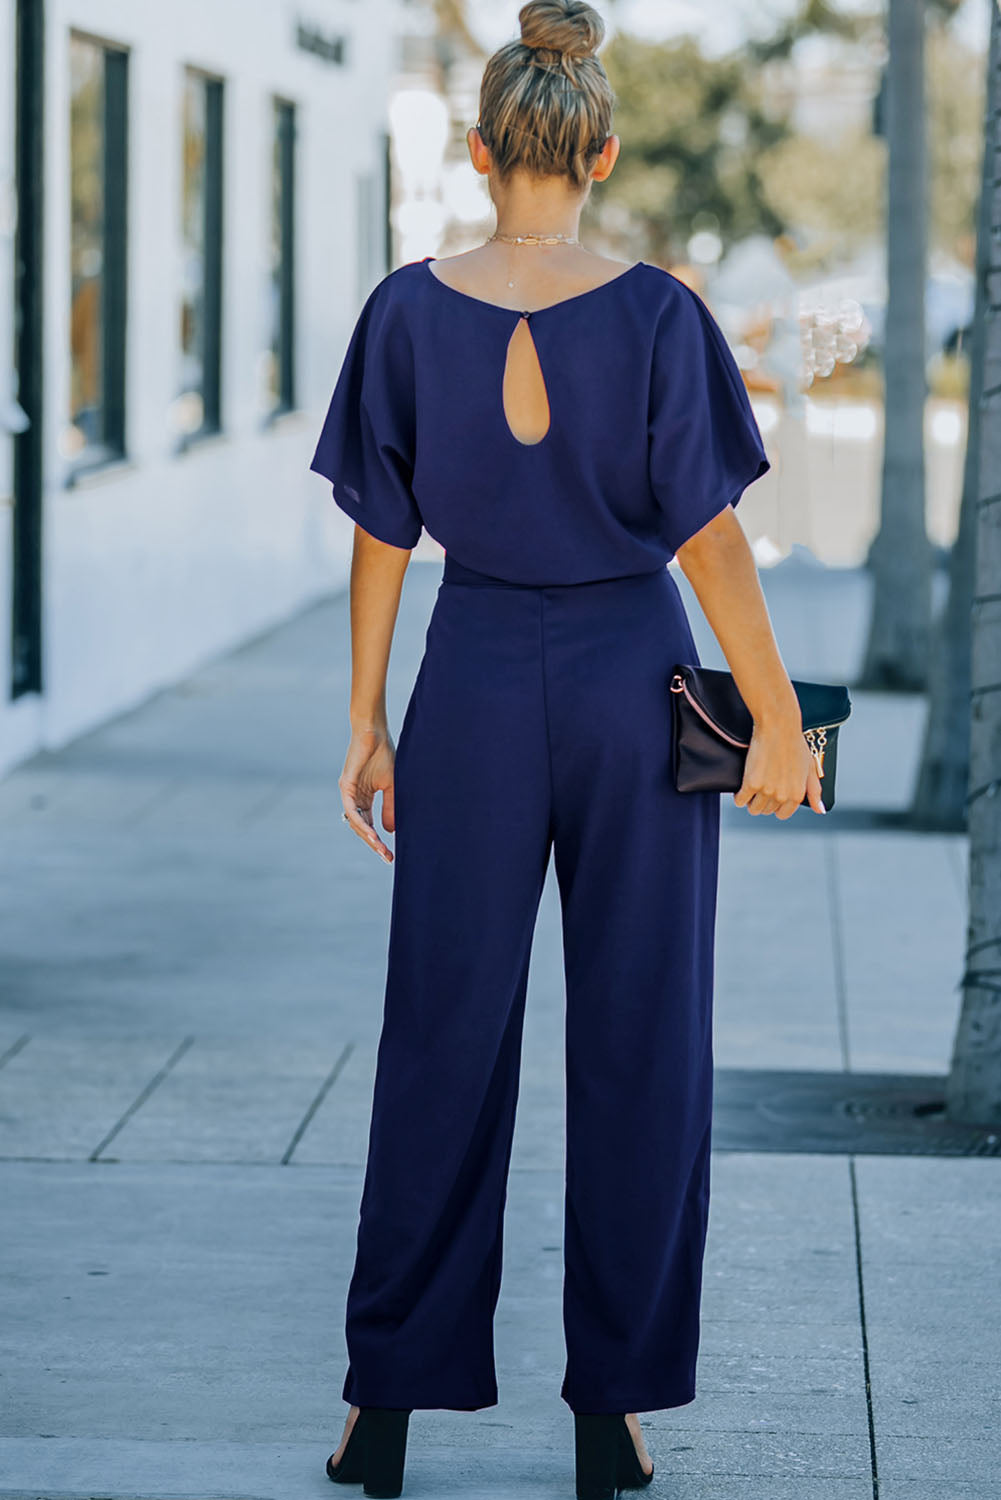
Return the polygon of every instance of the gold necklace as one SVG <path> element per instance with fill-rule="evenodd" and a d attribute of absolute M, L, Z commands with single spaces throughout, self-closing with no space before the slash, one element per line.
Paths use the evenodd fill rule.
<path fill-rule="evenodd" d="M 560 232 L 549 234 L 532 233 L 514 236 L 494 232 L 488 239 L 487 243 L 496 240 L 509 243 L 538 245 L 543 244 L 580 244 L 579 238 L 565 235 Z M 514 288 L 515 284 L 514 280 L 509 280 L 507 284 L 509 288 Z"/>
<path fill-rule="evenodd" d="M 559 232 L 546 235 L 533 232 L 524 235 L 512 236 L 496 232 L 489 237 L 488 242 L 495 240 L 500 240 L 511 243 L 551 244 L 556 243 L 580 244 L 579 238 L 565 235 Z"/>

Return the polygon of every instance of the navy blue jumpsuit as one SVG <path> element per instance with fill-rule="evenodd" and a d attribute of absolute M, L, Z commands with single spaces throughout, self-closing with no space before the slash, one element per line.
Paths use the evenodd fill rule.
<path fill-rule="evenodd" d="M 447 556 L 396 749 L 393 889 L 386 987 L 355 1263 L 347 1297 L 345 1401 L 361 1406 L 479 1410 L 498 1402 L 492 1327 L 501 1278 L 503 1216 L 516 1104 L 529 953 L 551 850 L 561 899 L 566 987 L 566 1164 L 563 1311 L 567 1359 L 560 1395 L 574 1412 L 651 1411 L 693 1400 L 709 1193 L 713 979 L 720 793 L 678 793 L 672 784 L 669 682 L 674 661 L 699 662 L 678 586 L 666 565 L 677 549 L 770 467 L 744 385 L 724 336 L 701 298 L 670 272 L 641 261 L 603 285 L 527 314 L 462 293 L 436 277 L 429 257 L 389 272 L 366 299 L 350 341 L 310 467 L 332 481 L 334 502 L 377 539 L 411 549 L 425 527 Z M 508 424 L 501 393 L 508 342 L 526 315 L 550 406 L 550 426 L 539 442 L 522 442 Z"/>

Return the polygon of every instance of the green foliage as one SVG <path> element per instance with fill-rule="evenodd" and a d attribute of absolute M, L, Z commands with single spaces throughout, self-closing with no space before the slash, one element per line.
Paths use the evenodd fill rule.
<path fill-rule="evenodd" d="M 686 257 L 686 245 L 694 230 L 711 226 L 726 246 L 751 233 L 804 235 L 804 255 L 812 262 L 846 254 L 883 233 L 885 217 L 885 142 L 862 129 L 826 140 L 797 133 L 783 111 L 781 77 L 797 40 L 819 29 L 865 45 L 882 35 L 883 11 L 840 13 L 825 0 L 808 0 L 772 37 L 724 58 L 707 59 L 691 36 L 655 43 L 619 32 L 601 55 L 617 98 L 614 127 L 623 142 L 619 162 L 585 211 L 613 233 L 625 227 L 633 250 L 668 263 Z M 969 258 L 982 141 L 983 61 L 964 48 L 944 23 L 955 7 L 955 0 L 928 0 L 927 80 L 930 188 L 930 245 Z"/>
<path fill-rule="evenodd" d="M 885 214 L 885 144 L 870 135 L 853 132 L 831 143 L 800 135 L 790 137 L 764 153 L 757 164 L 764 194 L 775 213 L 785 224 L 808 232 L 813 258 L 846 255 L 881 232 Z"/>
<path fill-rule="evenodd" d="M 680 259 L 692 230 L 711 223 L 726 244 L 757 230 L 776 235 L 785 226 L 764 193 L 756 164 L 762 153 L 790 135 L 786 123 L 765 112 L 756 93 L 756 77 L 742 57 L 707 59 L 690 37 L 654 44 L 620 32 L 601 55 L 617 99 L 614 128 L 624 142 L 619 161 L 600 198 L 601 211 L 621 220 L 624 211 L 645 233 L 647 253 L 655 258 Z"/>

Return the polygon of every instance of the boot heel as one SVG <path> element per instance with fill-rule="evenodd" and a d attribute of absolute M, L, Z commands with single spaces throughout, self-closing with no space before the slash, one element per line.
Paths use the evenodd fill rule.
<path fill-rule="evenodd" d="M 621 1430 L 624 1425 L 624 1414 L 606 1413 L 575 1413 L 575 1475 L 577 1500 L 616 1500 L 618 1492 L 618 1469 L 621 1453 Z"/>
<path fill-rule="evenodd" d="M 395 1500 L 402 1492 L 409 1418 L 411 1414 L 409 1409 L 372 1408 L 365 1408 L 364 1494 L 372 1500 Z"/>

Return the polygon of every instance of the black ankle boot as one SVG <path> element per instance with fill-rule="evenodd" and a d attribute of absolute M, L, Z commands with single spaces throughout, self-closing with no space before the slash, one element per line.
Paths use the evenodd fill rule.
<path fill-rule="evenodd" d="M 365 1495 L 374 1500 L 395 1500 L 402 1492 L 409 1418 L 412 1409 L 361 1407 L 339 1463 L 334 1465 L 331 1456 L 327 1461 L 326 1471 L 329 1478 L 337 1483 L 363 1483 Z"/>
<path fill-rule="evenodd" d="M 643 1469 L 624 1413 L 607 1413 L 587 1414 L 575 1413 L 576 1500 L 616 1500 L 620 1490 L 646 1487 L 652 1480 L 653 1468 L 648 1475 Z"/>

